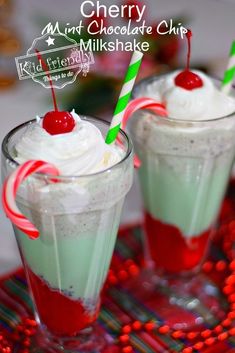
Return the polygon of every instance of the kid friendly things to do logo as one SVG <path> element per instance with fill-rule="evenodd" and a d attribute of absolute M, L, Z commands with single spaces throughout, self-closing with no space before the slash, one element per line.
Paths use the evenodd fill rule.
<path fill-rule="evenodd" d="M 163 20 L 155 27 L 149 26 L 145 20 L 146 5 L 139 4 L 105 5 L 99 1 L 91 0 L 84 0 L 80 6 L 80 13 L 82 17 L 77 24 L 72 26 L 67 22 L 65 26 L 61 26 L 58 21 L 54 23 L 49 22 L 43 29 L 40 37 L 35 39 L 25 55 L 15 58 L 19 79 L 24 80 L 30 78 L 47 88 L 52 84 L 54 88 L 62 88 L 74 82 L 80 72 L 86 76 L 94 62 L 94 57 L 93 52 L 105 51 L 109 52 L 116 51 L 128 51 L 132 52 L 136 50 L 143 52 L 149 51 L 149 42 L 137 38 L 141 36 L 155 34 L 163 35 L 170 34 L 174 34 L 183 38 L 188 31 L 180 22 L 175 26 L 172 19 L 168 20 Z M 115 19 L 121 19 L 125 17 L 130 19 L 125 25 L 107 25 L 105 19 L 109 18 L 109 22 L 114 22 Z M 85 41 L 82 37 L 85 31 L 90 39 Z M 70 38 L 72 36 L 80 37 L 78 42 Z M 135 13 L 135 19 L 133 20 L 131 15 L 133 10 Z"/>

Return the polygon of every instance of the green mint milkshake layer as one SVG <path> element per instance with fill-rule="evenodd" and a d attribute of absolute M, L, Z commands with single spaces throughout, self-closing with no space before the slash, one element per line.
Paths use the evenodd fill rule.
<path fill-rule="evenodd" d="M 96 307 L 100 292 L 106 277 L 115 244 L 123 201 L 122 199 L 112 206 L 101 210 L 92 211 L 85 213 L 80 213 L 49 215 L 32 210 L 19 204 L 22 210 L 38 227 L 41 231 L 41 236 L 37 239 L 32 241 L 17 229 L 14 229 L 18 235 L 17 239 L 23 252 L 23 256 L 30 269 L 47 283 L 51 288 L 59 291 L 72 299 L 82 299 L 85 307 L 90 310 L 92 305 Z"/>
<path fill-rule="evenodd" d="M 176 86 L 174 80 L 178 72 L 160 77 L 154 77 L 139 84 L 134 91 L 134 97 L 151 97 L 164 104 L 169 113 L 169 118 L 158 117 L 145 111 L 136 113 L 131 122 L 130 130 L 136 153 L 140 157 L 142 165 L 139 171 L 140 182 L 144 200 L 145 211 L 155 219 L 167 224 L 176 226 L 187 240 L 199 236 L 210 228 L 215 221 L 225 192 L 232 166 L 235 146 L 235 118 L 231 118 L 235 112 L 235 99 L 222 93 L 216 85 L 217 83 L 201 72 L 194 71 L 200 76 L 203 82 L 203 87 L 190 91 Z M 226 119 L 220 119 L 229 115 Z"/>
<path fill-rule="evenodd" d="M 108 271 L 116 239 L 124 197 L 131 187 L 133 173 L 129 159 L 119 164 L 125 157 L 125 150 L 114 144 L 110 146 L 105 144 L 104 138 L 105 132 L 100 129 L 88 119 L 81 119 L 72 111 L 76 124 L 73 132 L 57 135 L 51 135 L 44 130 L 40 119 L 28 126 L 12 148 L 12 154 L 15 160 L 20 164 L 28 160 L 43 160 L 51 163 L 58 168 L 62 177 L 61 181 L 54 183 L 36 176 L 28 178 L 20 187 L 17 198 L 17 204 L 22 213 L 36 226 L 40 233 L 39 239 L 33 240 L 16 228 L 17 240 L 26 266 L 48 286 L 53 291 L 57 291 L 73 300 L 80 300 L 88 311 L 97 310 L 97 302 Z M 104 126 L 107 130 L 108 126 L 101 122 Z"/>

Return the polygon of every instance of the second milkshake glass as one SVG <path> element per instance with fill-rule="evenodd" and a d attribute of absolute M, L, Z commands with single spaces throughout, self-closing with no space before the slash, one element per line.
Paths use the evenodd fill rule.
<path fill-rule="evenodd" d="M 95 328 L 94 324 L 99 313 L 101 292 L 109 267 L 116 239 L 124 199 L 132 184 L 133 164 L 131 143 L 124 131 L 119 131 L 119 140 L 123 149 L 123 155 L 120 162 L 106 170 L 93 174 L 81 176 L 65 176 L 53 177 L 53 181 L 57 178 L 57 183 L 51 182 L 51 176 L 36 174 L 27 179 L 20 187 L 17 197 L 17 204 L 22 213 L 35 225 L 40 232 L 40 238 L 33 240 L 14 226 L 15 235 L 19 246 L 35 309 L 36 316 L 40 329 L 40 333 L 37 338 L 36 347 L 32 352 L 96 353 L 101 352 L 105 344 L 105 340 L 102 334 Z M 5 179 L 18 165 L 15 159 L 15 145 L 27 128 L 36 122 L 32 121 L 15 128 L 4 139 L 2 149 L 2 174 Z M 105 137 L 109 128 L 109 124 L 98 119 L 81 117 L 97 127 Z"/>
<path fill-rule="evenodd" d="M 142 279 L 147 288 L 154 277 L 159 291 L 169 296 L 168 310 L 170 306 L 172 311 L 171 320 L 172 325 L 176 327 L 189 327 L 204 320 L 210 322 L 212 315 L 206 308 L 208 303 L 212 312 L 218 309 L 217 304 L 212 287 L 199 276 L 195 276 L 207 254 L 214 228 L 228 182 L 235 153 L 235 141 L 234 137 L 235 125 L 235 112 L 231 115 L 212 120 L 196 121 L 174 119 L 157 116 L 147 111 L 143 111 L 135 114 L 130 125 L 130 130 L 136 152 L 141 161 L 141 166 L 138 173 L 143 196 L 145 216 L 145 258 L 147 267 L 155 270 L 147 271 Z M 143 81 L 135 88 L 133 96 L 136 98 L 149 96 L 149 92 L 154 93 L 154 84 L 160 77 L 153 77 Z M 193 311 L 195 315 L 189 324 L 183 315 L 179 315 L 174 319 L 174 309 L 177 305 Z M 157 276 L 151 275 L 153 271 Z M 164 308 L 160 308 L 161 313 Z"/>

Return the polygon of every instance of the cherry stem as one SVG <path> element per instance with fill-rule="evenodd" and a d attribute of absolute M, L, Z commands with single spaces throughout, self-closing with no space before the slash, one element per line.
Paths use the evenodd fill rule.
<path fill-rule="evenodd" d="M 39 61 L 41 61 L 42 67 L 46 74 L 49 80 L 50 86 L 51 89 L 53 102 L 54 106 L 54 110 L 57 111 L 58 111 L 58 109 L 56 99 L 54 88 L 53 88 L 51 76 L 49 72 L 49 69 L 46 63 L 42 57 L 41 54 L 38 49 L 35 49 L 35 51 L 37 55 Z"/>
<path fill-rule="evenodd" d="M 191 43 L 192 31 L 188 29 L 187 33 L 186 34 L 186 35 L 188 46 L 187 58 L 186 71 L 189 71 L 190 64 L 191 52 Z"/>

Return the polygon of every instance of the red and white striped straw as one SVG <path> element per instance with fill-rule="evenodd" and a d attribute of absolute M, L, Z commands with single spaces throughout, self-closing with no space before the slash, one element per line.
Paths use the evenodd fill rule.
<path fill-rule="evenodd" d="M 164 105 L 158 102 L 151 98 L 143 97 L 139 98 L 137 98 L 131 101 L 127 106 L 122 122 L 122 129 L 125 130 L 128 120 L 132 117 L 135 112 L 139 110 L 148 109 L 152 112 L 160 116 L 164 117 L 168 116 L 168 113 Z M 141 164 L 141 162 L 137 155 L 135 155 L 134 158 L 134 167 L 139 168 Z"/>
<path fill-rule="evenodd" d="M 38 160 L 29 160 L 23 164 L 18 167 L 5 181 L 3 187 L 2 200 L 3 208 L 6 214 L 14 225 L 18 227 L 21 231 L 27 234 L 30 238 L 35 239 L 39 236 L 39 232 L 35 226 L 21 213 L 16 204 L 16 199 L 17 191 L 21 184 L 26 178 L 35 173 L 41 173 L 48 174 L 54 176 L 58 176 L 59 172 L 56 167 L 46 162 Z"/>

